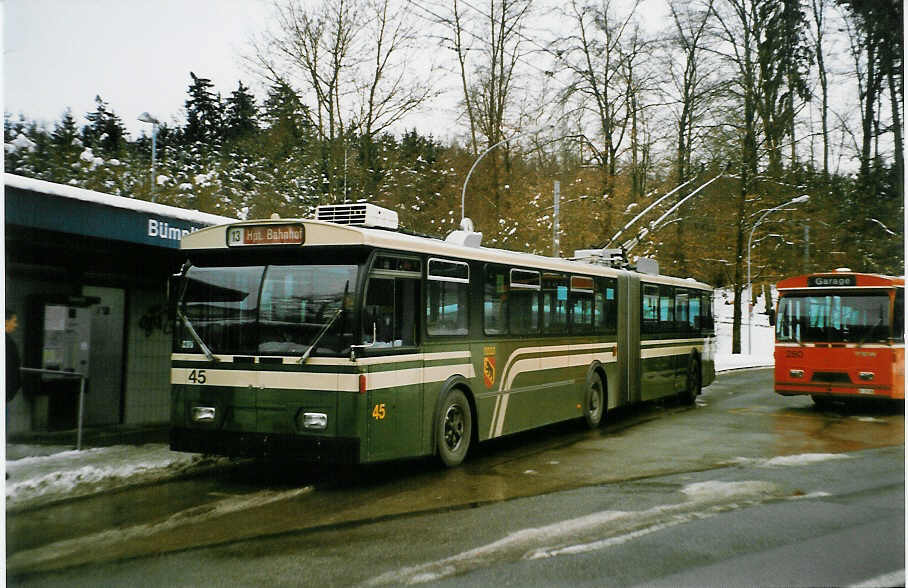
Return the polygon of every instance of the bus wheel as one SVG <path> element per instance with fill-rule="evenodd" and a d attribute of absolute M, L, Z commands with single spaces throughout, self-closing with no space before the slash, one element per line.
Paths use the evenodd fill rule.
<path fill-rule="evenodd" d="M 696 397 L 701 393 L 701 374 L 699 361 L 695 358 L 691 357 L 688 364 L 686 389 L 681 395 L 681 402 L 686 405 L 691 406 L 695 404 Z"/>
<path fill-rule="evenodd" d="M 472 416 L 469 401 L 460 389 L 454 388 L 449 390 L 443 401 L 436 423 L 436 440 L 439 456 L 443 463 L 449 467 L 454 467 L 460 464 L 466 456 L 470 444 L 472 432 Z"/>
<path fill-rule="evenodd" d="M 600 425 L 605 409 L 605 396 L 602 378 L 599 374 L 594 372 L 589 379 L 585 396 L 583 412 L 586 424 L 590 429 L 594 429 Z"/>

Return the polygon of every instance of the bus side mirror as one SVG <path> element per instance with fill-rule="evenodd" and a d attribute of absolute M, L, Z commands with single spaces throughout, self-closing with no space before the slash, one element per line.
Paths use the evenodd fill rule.
<path fill-rule="evenodd" d="M 769 324 L 771 326 L 775 326 L 776 321 L 775 318 L 775 312 L 773 309 L 769 309 L 767 313 L 768 314 Z"/>
<path fill-rule="evenodd" d="M 356 349 L 364 349 L 372 347 L 377 343 L 376 335 L 377 333 L 377 323 L 373 321 L 372 342 L 368 344 L 356 345 L 350 345 L 350 361 L 356 361 Z"/>

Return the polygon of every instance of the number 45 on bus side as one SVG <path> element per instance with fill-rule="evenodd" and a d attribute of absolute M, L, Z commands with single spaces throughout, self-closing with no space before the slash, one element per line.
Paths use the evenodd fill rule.
<path fill-rule="evenodd" d="M 384 420 L 386 416 L 386 407 L 385 403 L 375 404 L 372 411 L 372 415 L 373 419 L 378 420 Z"/>

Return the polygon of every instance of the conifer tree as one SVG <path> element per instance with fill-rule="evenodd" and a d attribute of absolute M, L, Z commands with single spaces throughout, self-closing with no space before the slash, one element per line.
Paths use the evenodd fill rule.
<path fill-rule="evenodd" d="M 223 137 L 223 106 L 219 94 L 212 93 L 213 85 L 210 79 L 196 76 L 193 72 L 190 72 L 192 82 L 188 88 L 189 98 L 185 103 L 187 118 L 184 134 L 184 138 L 187 144 L 195 142 L 212 143 L 217 141 Z"/>
<path fill-rule="evenodd" d="M 83 148 L 83 143 L 79 136 L 79 129 L 68 107 L 62 118 L 55 126 L 50 139 L 50 146 L 52 151 L 51 160 L 52 174 L 54 181 L 66 182 L 73 177 L 74 171 Z"/>
<path fill-rule="evenodd" d="M 235 140 L 251 136 L 258 129 L 257 116 L 257 109 L 254 96 L 249 92 L 249 88 L 243 85 L 242 81 L 239 81 L 237 89 L 233 91 L 226 101 L 225 135 L 229 139 Z"/>
<path fill-rule="evenodd" d="M 127 140 L 125 127 L 119 117 L 109 109 L 108 103 L 99 96 L 95 95 L 96 111 L 86 114 L 89 124 L 82 131 L 82 140 L 86 146 L 96 149 L 107 155 L 116 156 L 121 154 Z"/>
<path fill-rule="evenodd" d="M 300 140 L 305 136 L 311 134 L 312 124 L 310 110 L 306 107 L 293 89 L 285 83 L 278 83 L 271 86 L 263 106 L 263 118 L 268 129 L 281 132 L 296 140 Z"/>

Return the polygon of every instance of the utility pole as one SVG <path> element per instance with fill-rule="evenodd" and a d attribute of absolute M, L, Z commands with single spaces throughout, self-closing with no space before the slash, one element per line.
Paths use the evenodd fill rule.
<path fill-rule="evenodd" d="M 809 224 L 804 224 L 804 264 L 803 271 L 805 274 L 810 273 L 809 234 Z"/>
<path fill-rule="evenodd" d="M 556 180 L 554 182 L 554 202 L 553 225 L 553 257 L 560 257 L 559 225 L 560 193 L 560 181 Z"/>

